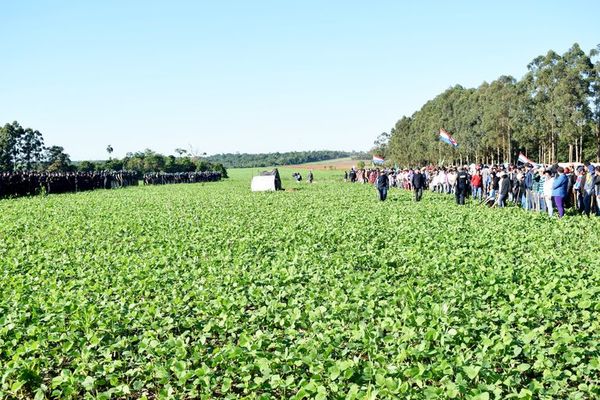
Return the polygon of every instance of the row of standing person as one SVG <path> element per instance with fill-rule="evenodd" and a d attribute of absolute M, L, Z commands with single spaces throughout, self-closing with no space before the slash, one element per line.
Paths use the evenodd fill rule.
<path fill-rule="evenodd" d="M 6 172 L 0 173 L 0 198 L 30 196 L 37 195 L 41 193 L 54 194 L 73 192 L 88 191 L 98 189 L 109 189 L 121 187 L 138 185 L 139 174 L 133 171 L 109 171 L 53 173 L 19 171 L 17 172 Z"/>
<path fill-rule="evenodd" d="M 218 181 L 222 179 L 222 175 L 221 172 L 213 171 L 203 171 L 199 172 L 189 172 L 167 173 L 161 172 L 144 174 L 143 179 L 144 185 L 161 185 L 166 184 L 189 183 L 212 182 Z"/>
<path fill-rule="evenodd" d="M 367 169 L 357 169 L 353 168 L 349 171 L 345 171 L 344 176 L 344 181 L 353 183 L 372 184 L 377 188 L 379 197 L 382 202 L 386 199 L 390 187 L 396 187 L 415 191 L 415 201 L 421 201 L 423 193 L 427 186 L 428 176 L 419 169 L 402 170 L 390 169 L 379 170 L 379 168 Z"/>
<path fill-rule="evenodd" d="M 470 197 L 495 207 L 505 207 L 510 201 L 526 210 L 545 212 L 552 216 L 555 207 L 560 217 L 564 216 L 565 209 L 573 207 L 583 214 L 588 215 L 595 214 L 600 216 L 600 169 L 589 164 L 576 168 L 563 168 L 557 165 L 535 168 L 531 165 L 519 166 L 492 166 L 478 165 L 443 168 L 434 167 L 415 169 L 387 169 L 382 171 L 378 169 L 349 170 L 345 174 L 345 180 L 351 182 L 372 183 L 377 187 L 380 200 L 385 200 L 389 187 L 397 187 L 414 191 L 415 201 L 421 201 L 423 190 L 428 188 L 434 192 L 454 194 L 458 205 L 465 205 L 465 199 Z"/>
<path fill-rule="evenodd" d="M 150 173 L 142 175 L 135 171 L 105 171 L 53 173 L 17 171 L 18 172 L 0 172 L 0 198 L 7 198 L 38 195 L 42 193 L 55 194 L 87 191 L 101 189 L 113 189 L 130 186 L 138 186 L 141 177 L 145 185 L 152 185 L 182 183 L 213 182 L 222 179 L 222 173 L 213 171 L 177 173 Z"/>

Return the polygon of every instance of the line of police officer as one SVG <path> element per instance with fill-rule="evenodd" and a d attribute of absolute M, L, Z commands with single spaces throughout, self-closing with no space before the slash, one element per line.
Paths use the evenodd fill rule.
<path fill-rule="evenodd" d="M 158 185 L 165 184 L 188 183 L 213 182 L 221 180 L 222 176 L 221 172 L 209 171 L 204 171 L 202 172 L 190 172 L 168 173 L 158 172 L 160 173 L 150 173 L 144 174 L 143 179 L 144 185 Z"/>
<path fill-rule="evenodd" d="M 111 189 L 129 186 L 138 186 L 141 175 L 135 171 L 107 171 L 85 172 L 48 173 L 17 171 L 18 172 L 0 172 L 0 198 L 28 196 L 42 193 L 53 194 L 86 191 L 98 189 Z M 149 173 L 143 175 L 143 184 L 150 185 L 185 183 L 212 182 L 222 180 L 221 172 L 206 171 L 204 172 L 160 173 Z"/>
<path fill-rule="evenodd" d="M 86 172 L 47 173 L 19 171 L 17 172 L 0 172 L 0 198 L 36 195 L 42 193 L 53 194 L 86 191 L 98 189 L 108 189 L 127 186 L 137 185 L 139 180 L 139 174 L 134 171 L 108 171 Z"/>

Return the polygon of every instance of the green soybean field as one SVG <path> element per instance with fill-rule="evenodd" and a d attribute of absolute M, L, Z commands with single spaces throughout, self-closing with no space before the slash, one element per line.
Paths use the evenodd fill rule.
<path fill-rule="evenodd" d="M 578 217 L 553 219 L 516 208 L 493 209 L 473 204 L 456 207 L 453 197 L 426 192 L 422 203 L 413 203 L 412 193 L 392 188 L 387 201 L 378 202 L 373 186 L 344 183 L 340 172 L 316 171 L 314 184 L 292 182 L 290 170 L 282 170 L 284 193 L 250 193 L 250 179 L 255 170 L 230 170 L 230 179 L 214 183 L 157 186 L 0 200 L 0 399 L 189 399 L 193 398 L 306 399 L 591 399 L 600 397 L 600 219 Z"/>

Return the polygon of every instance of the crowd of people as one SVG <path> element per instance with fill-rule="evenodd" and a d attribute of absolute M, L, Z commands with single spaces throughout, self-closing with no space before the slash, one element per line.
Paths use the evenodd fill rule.
<path fill-rule="evenodd" d="M 455 195 L 457 205 L 464 205 L 467 198 L 494 207 L 505 207 L 510 203 L 529 211 L 545 212 L 552 216 L 556 208 L 559 217 L 563 217 L 567 208 L 574 208 L 579 213 L 589 216 L 594 215 L 600 216 L 600 168 L 588 163 L 577 165 L 571 164 L 564 166 L 556 165 L 536 166 L 530 164 L 518 166 L 514 165 L 479 165 L 442 167 L 430 166 L 421 168 L 355 169 L 345 172 L 344 180 L 349 182 L 370 183 L 377 188 L 380 200 L 385 200 L 390 186 L 414 191 L 415 201 L 421 201 L 424 188 L 435 192 Z"/>
<path fill-rule="evenodd" d="M 184 183 L 213 182 L 222 179 L 222 173 L 213 171 L 199 172 L 171 173 L 155 173 L 142 175 L 135 171 L 109 171 L 52 173 L 42 172 L 30 172 L 18 171 L 16 172 L 0 172 L 0 198 L 31 196 L 43 193 L 52 194 L 87 191 L 98 189 L 112 189 L 130 186 L 138 186 L 141 177 L 145 185 Z"/>
<path fill-rule="evenodd" d="M 110 189 L 120 187 L 138 185 L 139 174 L 132 171 L 112 171 L 51 173 L 29 172 L 17 171 L 19 172 L 6 172 L 0 173 L 0 198 L 36 195 L 42 193 L 53 194 L 86 191 L 97 189 Z"/>
<path fill-rule="evenodd" d="M 144 185 L 159 185 L 166 184 L 189 183 L 212 182 L 218 181 L 222 179 L 222 175 L 221 172 L 211 171 L 204 171 L 200 172 L 187 172 L 169 173 L 161 172 L 144 174 L 143 179 Z"/>

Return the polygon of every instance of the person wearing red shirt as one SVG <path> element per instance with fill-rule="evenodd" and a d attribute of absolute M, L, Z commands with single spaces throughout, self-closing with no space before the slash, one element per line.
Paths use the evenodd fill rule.
<path fill-rule="evenodd" d="M 471 177 L 471 182 L 472 194 L 473 198 L 481 200 L 482 196 L 482 178 L 479 170 L 476 170 L 475 174 Z"/>

